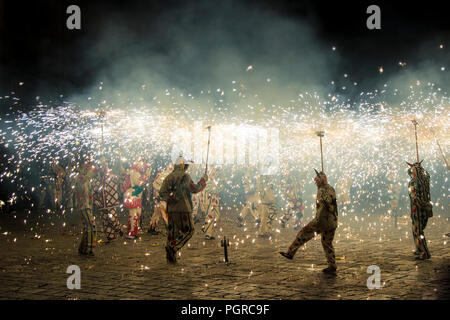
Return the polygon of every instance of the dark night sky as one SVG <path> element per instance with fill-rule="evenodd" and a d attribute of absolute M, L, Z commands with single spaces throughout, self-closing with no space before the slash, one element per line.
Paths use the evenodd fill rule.
<path fill-rule="evenodd" d="M 91 41 L 97 37 L 104 22 L 114 23 L 115 16 L 124 16 L 127 28 L 136 29 L 143 33 L 152 34 L 156 43 L 161 43 L 160 50 L 164 54 L 164 42 L 170 42 L 170 38 L 165 38 L 164 26 L 150 23 L 142 27 L 142 21 L 146 19 L 150 20 L 174 7 L 186 7 L 186 2 L 195 12 L 198 1 L 177 1 L 173 0 L 155 1 L 64 1 L 57 0 L 29 1 L 18 0 L 14 1 L 0 1 L 0 96 L 17 89 L 18 81 L 24 81 L 26 86 L 21 93 L 25 98 L 40 94 L 43 89 L 56 88 L 59 93 L 66 93 L 91 85 L 91 79 L 96 72 L 95 68 L 85 69 L 81 67 L 83 59 Z M 445 1 L 436 1 L 432 0 L 418 4 L 408 1 L 292 1 L 285 0 L 265 1 L 220 1 L 210 0 L 212 4 L 221 2 L 242 3 L 250 10 L 255 7 L 292 20 L 304 20 L 312 22 L 319 37 L 326 43 L 337 46 L 344 58 L 335 72 L 349 72 L 361 81 L 369 76 L 367 70 L 375 70 L 380 65 L 386 66 L 386 77 L 400 60 L 405 59 L 412 63 L 417 59 L 422 59 L 425 53 L 417 50 L 417 45 L 425 41 L 437 46 L 440 42 L 450 45 L 450 23 L 449 14 L 445 7 Z M 82 11 L 82 31 L 68 31 L 65 26 L 67 15 L 65 11 L 69 4 L 78 4 Z M 365 27 L 367 16 L 366 9 L 369 4 L 378 4 L 382 9 L 382 30 L 369 30 Z M 433 51 L 429 59 L 440 59 L 439 54 Z M 200 19 L 202 13 L 200 9 L 198 13 Z"/>

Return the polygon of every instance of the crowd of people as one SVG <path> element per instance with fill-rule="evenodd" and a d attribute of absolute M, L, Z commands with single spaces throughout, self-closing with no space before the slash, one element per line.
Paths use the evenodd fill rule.
<path fill-rule="evenodd" d="M 159 234 L 158 225 L 161 221 L 167 231 L 166 256 L 168 263 L 177 263 L 177 252 L 192 238 L 195 223 L 203 224 L 200 229 L 206 240 L 215 240 L 215 229 L 220 217 L 224 181 L 226 174 L 220 166 L 213 166 L 206 172 L 202 167 L 184 159 L 181 154 L 174 162 L 167 163 L 166 167 L 153 178 L 150 164 L 138 159 L 126 169 L 120 162 L 111 170 L 107 159 L 103 157 L 94 166 L 94 161 L 88 157 L 81 159 L 76 166 L 68 165 L 64 168 L 55 161 L 50 163 L 48 174 L 41 176 L 42 182 L 40 192 L 39 206 L 43 206 L 46 199 L 50 198 L 54 210 L 68 210 L 79 213 L 83 222 L 83 232 L 78 252 L 83 255 L 93 255 L 97 239 L 97 227 L 94 215 L 100 216 L 103 227 L 103 233 L 109 243 L 123 236 L 129 239 L 136 239 L 143 230 L 142 217 L 143 204 L 151 204 L 149 227 L 146 231 L 153 236 Z M 282 186 L 277 185 L 273 176 L 257 174 L 248 169 L 242 180 L 244 201 L 236 221 L 237 227 L 242 227 L 250 214 L 258 227 L 258 236 L 262 238 L 272 238 L 275 225 L 285 229 L 289 224 L 298 232 L 296 237 L 286 252 L 279 252 L 283 256 L 291 260 L 299 248 L 316 235 L 320 234 L 328 265 L 324 272 L 336 273 L 336 266 L 333 239 L 338 223 L 338 206 L 345 209 L 350 203 L 350 192 L 352 181 L 348 175 L 338 181 L 338 198 L 333 187 L 329 184 L 325 173 L 316 171 L 314 179 L 317 187 L 316 206 L 316 215 L 308 224 L 303 223 L 305 204 L 304 206 L 302 185 L 294 175 L 288 175 L 283 181 Z M 410 165 L 409 174 L 411 178 L 408 190 L 410 198 L 413 235 L 417 255 L 419 259 L 429 259 L 431 255 L 428 249 L 424 233 L 428 218 L 432 216 L 432 210 L 429 187 L 430 181 L 429 174 L 421 167 L 421 161 Z M 389 190 L 390 210 L 397 221 L 397 210 L 400 193 L 399 184 L 391 183 Z M 128 214 L 128 224 L 126 230 L 122 230 L 119 214 L 124 208 Z M 277 203 L 276 192 L 280 190 L 287 205 L 281 211 Z M 197 183 L 192 180 L 191 176 L 201 176 Z"/>

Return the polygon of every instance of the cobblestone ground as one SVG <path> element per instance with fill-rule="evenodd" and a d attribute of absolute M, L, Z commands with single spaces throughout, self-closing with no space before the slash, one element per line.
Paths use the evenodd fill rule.
<path fill-rule="evenodd" d="M 105 243 L 101 231 L 94 258 L 78 256 L 77 249 L 80 238 L 80 227 L 76 221 L 63 227 L 61 221 L 55 220 L 51 223 L 40 223 L 31 230 L 29 226 L 39 221 L 27 221 L 27 231 L 23 232 L 24 222 L 18 215 L 15 219 L 2 217 L 0 241 L 0 299 L 450 299 L 450 254 L 447 234 L 450 230 L 449 218 L 436 216 L 429 221 L 426 232 L 433 259 L 426 261 L 416 261 L 412 255 L 413 247 L 409 218 L 405 216 L 399 220 L 399 227 L 395 229 L 391 218 L 384 216 L 374 216 L 356 220 L 348 216 L 341 217 L 335 240 L 336 253 L 338 257 L 338 273 L 336 277 L 325 276 L 321 271 L 326 265 L 319 236 L 312 240 L 291 261 L 279 256 L 278 251 L 287 248 L 296 234 L 292 228 L 282 229 L 271 239 L 256 238 L 257 229 L 252 221 L 247 221 L 245 227 L 238 228 L 233 218 L 237 213 L 224 213 L 217 227 L 217 240 L 205 241 L 197 223 L 194 236 L 182 252 L 178 265 L 168 265 L 165 260 L 165 234 L 163 225 L 158 226 L 161 234 L 156 236 L 143 233 L 139 240 L 133 241 L 122 239 L 110 244 Z M 78 265 L 81 269 L 81 290 L 69 290 L 66 285 L 67 277 L 66 269 L 70 265 Z M 366 284 L 369 275 L 366 268 L 371 265 L 378 265 L 381 270 L 381 289 L 368 290 Z M 220 245 L 220 238 L 225 234 L 232 242 L 229 249 L 230 265 L 223 263 L 223 249 Z"/>

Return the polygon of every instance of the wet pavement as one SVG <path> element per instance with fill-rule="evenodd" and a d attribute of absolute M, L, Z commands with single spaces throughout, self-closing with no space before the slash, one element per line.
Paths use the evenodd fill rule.
<path fill-rule="evenodd" d="M 430 219 L 425 233 L 432 256 L 429 261 L 416 261 L 413 254 L 414 250 L 408 215 L 399 220 L 398 228 L 394 228 L 393 218 L 385 216 L 372 216 L 364 219 L 347 216 L 340 217 L 340 224 L 334 241 L 337 257 L 338 271 L 336 277 L 324 274 L 320 271 L 327 266 L 319 235 L 299 250 L 293 260 L 288 260 L 279 255 L 278 251 L 286 249 L 297 233 L 289 225 L 285 230 L 276 225 L 272 239 L 261 239 L 256 236 L 257 228 L 249 219 L 244 227 L 238 227 L 235 221 L 236 212 L 224 212 L 216 228 L 216 240 L 205 240 L 200 228 L 201 224 L 196 224 L 196 231 L 188 246 L 183 249 L 176 265 L 167 265 L 165 258 L 165 232 L 163 224 L 159 224 L 160 235 L 141 234 L 138 240 L 120 239 L 112 243 L 106 243 L 100 228 L 94 257 L 85 257 L 78 255 L 77 250 L 80 239 L 81 227 L 76 219 L 63 225 L 64 220 L 40 223 L 24 221 L 19 217 L 0 220 L 0 299 L 245 299 L 450 299 L 450 257 L 449 242 L 450 222 L 448 217 L 436 216 Z M 78 265 L 81 271 L 81 289 L 67 289 L 67 279 L 70 275 L 66 271 L 70 265 Z M 377 265 L 381 273 L 381 289 L 368 289 L 367 281 L 371 274 L 367 273 L 368 266 Z M 221 240 L 226 235 L 230 240 L 229 255 L 230 263 L 226 265 Z M 126 219 L 124 214 L 120 219 L 125 225 Z"/>

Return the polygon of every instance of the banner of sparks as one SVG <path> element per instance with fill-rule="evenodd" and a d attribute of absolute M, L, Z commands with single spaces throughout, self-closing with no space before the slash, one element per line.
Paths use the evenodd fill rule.
<path fill-rule="evenodd" d="M 12 190 L 8 198 L 1 201 L 18 202 L 21 194 L 32 194 L 39 186 L 39 178 L 51 161 L 57 161 L 63 165 L 69 161 L 77 163 L 80 153 L 89 153 L 98 161 L 103 154 L 112 162 L 121 162 L 127 165 L 140 158 L 151 164 L 154 175 L 162 170 L 181 152 L 196 163 L 204 165 L 206 156 L 207 134 L 206 126 L 212 125 L 209 163 L 230 172 L 222 182 L 221 193 L 224 207 L 240 209 L 245 201 L 240 191 L 243 176 L 248 168 L 253 168 L 254 175 L 269 174 L 280 182 L 292 174 L 299 178 L 307 194 L 305 204 L 311 206 L 308 196 L 314 193 L 313 168 L 320 169 L 319 139 L 315 133 L 319 130 L 326 132 L 323 139 L 324 169 L 332 185 L 339 187 L 346 178 L 354 190 L 361 213 L 379 212 L 384 199 L 387 195 L 389 183 L 397 183 L 406 191 L 408 179 L 405 161 L 414 162 L 416 158 L 413 119 L 418 121 L 420 160 L 425 159 L 423 165 L 431 175 L 432 199 L 435 206 L 445 211 L 449 207 L 448 165 L 445 157 L 450 145 L 450 101 L 446 93 L 434 84 L 416 82 L 407 93 L 394 89 L 361 93 L 358 101 L 353 102 L 342 96 L 331 94 L 321 96 L 315 92 L 301 92 L 276 104 L 267 105 L 258 94 L 248 92 L 244 85 L 234 82 L 232 90 L 200 91 L 198 95 L 182 93 L 175 89 L 168 89 L 151 98 L 121 99 L 118 93 L 110 104 L 103 90 L 100 99 L 90 98 L 80 102 L 65 102 L 60 105 L 40 102 L 30 111 L 24 112 L 17 107 L 19 98 L 13 95 L 0 97 L 14 110 L 0 120 L 0 143 L 4 149 L 0 178 L 0 183 L 9 185 Z M 400 103 L 393 105 L 387 101 L 401 94 L 403 98 Z M 143 84 L 142 92 L 149 89 Z M 283 198 L 280 189 L 277 196 Z"/>

